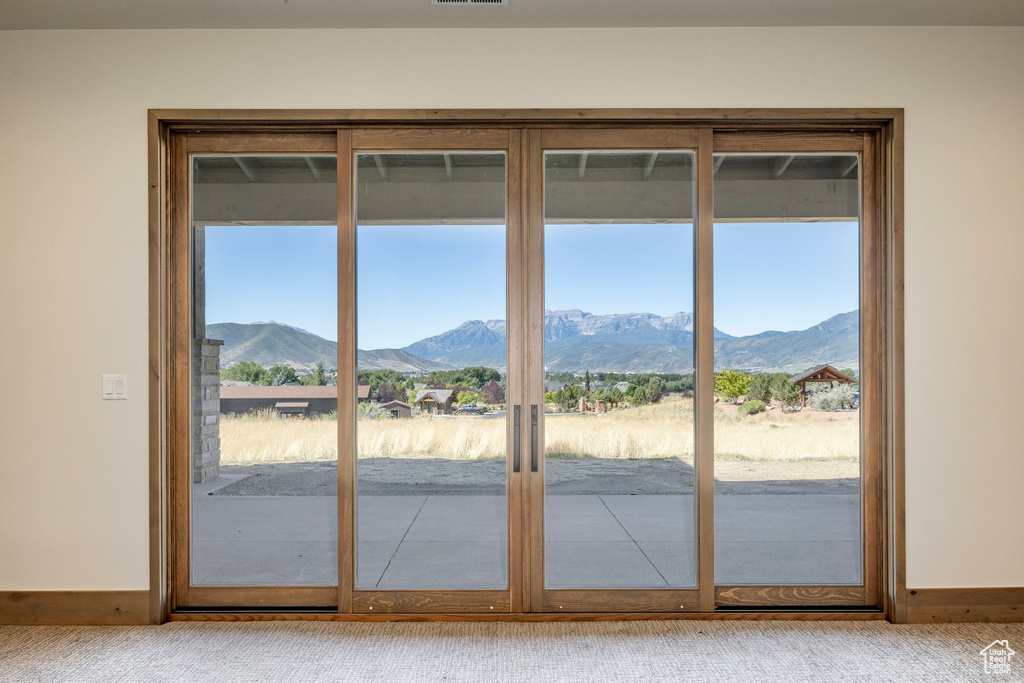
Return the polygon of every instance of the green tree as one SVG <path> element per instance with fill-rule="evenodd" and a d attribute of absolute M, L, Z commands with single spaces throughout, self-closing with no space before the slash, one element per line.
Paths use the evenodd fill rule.
<path fill-rule="evenodd" d="M 746 395 L 752 380 L 752 376 L 740 371 L 728 369 L 715 374 L 715 391 L 721 398 L 733 401 L 740 396 Z"/>
<path fill-rule="evenodd" d="M 749 400 L 757 400 L 767 404 L 771 400 L 772 394 L 772 385 L 774 378 L 772 374 L 760 373 L 753 376 L 747 390 L 746 395 Z"/>
<path fill-rule="evenodd" d="M 467 391 L 462 391 L 457 394 L 457 402 L 459 406 L 462 406 L 477 402 L 480 397 L 477 392 L 465 390 Z"/>
<path fill-rule="evenodd" d="M 228 379 L 237 381 L 250 382 L 258 385 L 267 372 L 260 364 L 254 361 L 241 361 L 230 367 L 221 371 L 221 379 Z"/>
<path fill-rule="evenodd" d="M 323 363 L 318 361 L 317 365 L 313 374 L 312 385 L 319 386 L 326 386 L 326 378 L 324 370 Z"/>
<path fill-rule="evenodd" d="M 357 373 L 357 378 L 360 383 L 367 383 L 375 389 L 385 382 L 396 384 L 400 384 L 405 382 L 405 376 L 401 373 L 397 371 L 388 369 L 381 369 L 379 370 L 362 370 Z"/>
<path fill-rule="evenodd" d="M 566 385 L 554 393 L 554 402 L 564 411 L 568 411 L 573 409 L 577 406 L 582 393 L 581 388 L 576 385 Z"/>
<path fill-rule="evenodd" d="M 475 388 L 479 388 L 490 381 L 498 382 L 501 378 L 500 372 L 492 368 L 481 366 L 473 366 L 471 367 L 463 368 L 461 372 L 463 377 L 459 380 Z"/>
<path fill-rule="evenodd" d="M 780 402 L 784 410 L 792 407 L 800 403 L 801 397 L 801 392 L 799 387 L 783 375 L 779 375 L 772 384 L 772 397 Z"/>
<path fill-rule="evenodd" d="M 631 405 L 638 406 L 645 404 L 647 400 L 645 388 L 637 386 L 638 387 L 631 387 L 632 391 L 630 398 Z"/>
<path fill-rule="evenodd" d="M 662 378 L 655 376 L 649 380 L 644 390 L 646 397 L 647 403 L 658 403 L 663 398 L 664 392 Z"/>
<path fill-rule="evenodd" d="M 614 387 L 606 393 L 606 401 L 613 407 L 617 407 L 624 399 L 624 393 L 619 389 Z"/>
<path fill-rule="evenodd" d="M 585 390 L 588 394 L 591 390 L 591 376 L 587 368 L 585 375 L 584 384 Z"/>
<path fill-rule="evenodd" d="M 293 367 L 282 365 L 275 365 L 268 369 L 265 374 L 261 379 L 260 383 L 265 385 L 274 386 L 279 386 L 290 383 L 298 383 L 299 379 Z"/>

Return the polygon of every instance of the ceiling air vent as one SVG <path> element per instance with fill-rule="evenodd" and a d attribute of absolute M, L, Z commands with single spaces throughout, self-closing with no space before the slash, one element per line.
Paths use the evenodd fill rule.
<path fill-rule="evenodd" d="M 432 0 L 432 5 L 508 5 L 509 0 Z"/>

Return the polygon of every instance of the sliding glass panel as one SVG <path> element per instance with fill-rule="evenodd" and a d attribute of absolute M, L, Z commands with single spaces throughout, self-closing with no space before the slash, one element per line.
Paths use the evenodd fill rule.
<path fill-rule="evenodd" d="M 545 335 L 544 358 L 546 387 L 544 424 L 545 518 L 545 588 L 675 588 L 696 586 L 694 466 L 694 257 L 694 153 L 663 150 L 659 152 L 550 152 L 545 155 Z"/>
<path fill-rule="evenodd" d="M 357 340 L 358 345 L 356 579 L 357 589 L 502 589 L 507 587 L 506 402 L 506 290 L 505 155 L 501 153 L 392 153 L 357 155 Z"/>
<path fill-rule="evenodd" d="M 193 233 L 192 493 L 191 576 L 192 585 L 337 585 L 337 341 L 337 299 L 336 158 L 332 156 L 205 156 L 192 159 Z"/>
<path fill-rule="evenodd" d="M 860 584 L 862 580 L 859 357 L 859 171 L 857 154 L 717 155 L 715 159 L 714 293 L 715 315 L 715 576 L 717 584 Z"/>

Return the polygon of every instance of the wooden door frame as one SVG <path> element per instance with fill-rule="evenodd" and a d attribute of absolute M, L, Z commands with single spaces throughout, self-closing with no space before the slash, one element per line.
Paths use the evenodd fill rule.
<path fill-rule="evenodd" d="M 355 155 L 368 153 L 481 152 L 504 153 L 506 161 L 506 236 L 507 406 L 522 404 L 520 382 L 512 378 L 522 377 L 522 302 L 521 293 L 523 276 L 520 168 L 521 132 L 518 128 L 418 127 L 358 127 L 339 131 L 339 293 L 339 339 L 355 339 L 356 323 L 355 290 L 347 285 L 356 282 L 356 232 L 358 207 L 351 195 L 359 179 L 354 176 Z M 344 445 L 356 443 L 355 397 L 357 372 L 355 344 L 346 344 L 348 356 L 338 363 L 339 401 L 342 394 L 350 398 L 350 405 L 339 405 L 339 612 L 370 615 L 405 614 L 493 614 L 522 612 L 523 567 L 521 554 L 523 509 L 521 473 L 513 471 L 514 426 L 511 411 L 506 418 L 506 499 L 507 587 L 503 589 L 358 589 L 355 585 L 353 542 L 356 536 L 355 515 L 358 495 L 354 497 L 357 453 Z M 344 165 L 347 177 L 341 179 Z M 349 161 L 342 164 L 343 154 Z M 346 548 L 343 562 L 342 547 Z"/>
<path fill-rule="evenodd" d="M 361 620 L 443 618 L 521 619 L 694 618 L 885 619 L 898 622 L 906 621 L 904 468 L 903 201 L 903 109 L 603 109 L 443 110 L 202 110 L 158 109 L 149 111 L 149 212 L 150 594 L 150 620 L 159 624 L 171 618 L 296 618 L 298 611 L 272 612 L 256 597 L 249 612 L 188 614 L 174 612 L 173 532 L 178 521 L 173 516 L 173 467 L 174 433 L 181 434 L 182 424 L 172 407 L 179 404 L 182 379 L 188 385 L 188 374 L 175 359 L 175 330 L 181 330 L 180 305 L 174 314 L 175 268 L 180 268 L 180 254 L 171 242 L 170 226 L 181 217 L 182 198 L 171 193 L 185 180 L 174 173 L 182 151 L 171 144 L 174 131 L 251 134 L 277 146 L 290 137 L 310 133 L 332 133 L 341 143 L 352 128 L 562 128 L 657 127 L 703 128 L 703 137 L 744 131 L 770 140 L 773 131 L 801 131 L 820 134 L 854 132 L 871 138 L 877 172 L 872 188 L 877 199 L 873 216 L 884 240 L 873 276 L 882 281 L 878 322 L 883 350 L 879 393 L 883 397 L 878 474 L 881 515 L 878 531 L 881 572 L 877 582 L 882 599 L 877 610 L 814 609 L 805 603 L 788 610 L 776 606 L 754 611 L 716 611 L 704 598 L 697 613 L 560 613 L 552 615 L 523 613 L 426 615 L 407 612 L 384 614 L 357 614 L 343 610 L 344 592 L 339 588 L 339 611 L 310 613 L 305 618 Z M 698 157 L 698 179 L 709 170 L 711 160 Z M 527 153 L 526 134 L 520 137 L 520 155 Z"/>
<path fill-rule="evenodd" d="M 528 484 L 529 543 L 524 550 L 529 558 L 529 583 L 528 606 L 531 611 L 546 613 L 612 612 L 653 613 L 693 613 L 713 610 L 714 580 L 710 562 L 697 563 L 697 585 L 689 588 L 628 589 L 624 588 L 581 589 L 545 587 L 545 512 L 544 400 L 545 392 L 544 359 L 545 264 L 544 151 L 626 151 L 691 152 L 698 167 L 698 156 L 710 154 L 709 128 L 636 126 L 595 129 L 552 128 L 528 129 L 527 180 L 524 184 L 528 203 L 526 238 L 529 276 L 527 283 L 527 387 L 529 408 L 539 407 L 539 437 L 538 471 L 526 473 Z M 711 441 L 698 442 L 695 457 L 696 546 L 698 559 L 706 558 L 713 548 L 710 513 L 707 480 L 713 492 L 713 470 L 708 467 Z M 713 364 L 713 352 L 710 335 L 704 335 L 709 343 L 695 345 L 697 363 Z M 698 393 L 694 427 L 704 413 L 710 414 L 714 407 L 705 395 Z M 694 172 L 694 210 L 700 214 L 700 179 Z M 711 223 L 700 224 L 700 215 L 694 215 L 695 242 L 701 239 L 699 231 L 708 229 Z M 697 324 L 698 336 L 705 327 Z M 700 257 L 695 249 L 695 266 Z"/>

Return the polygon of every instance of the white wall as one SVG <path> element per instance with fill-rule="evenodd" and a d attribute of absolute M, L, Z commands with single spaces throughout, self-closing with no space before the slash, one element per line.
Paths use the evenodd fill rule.
<path fill-rule="evenodd" d="M 911 587 L 1024 586 L 1024 544 L 1019 542 L 1024 511 L 1024 440 L 1020 437 L 1019 378 L 992 373 L 998 360 L 1014 373 L 1024 350 L 1024 226 L 1024 29 L 801 28 L 781 29 L 438 31 L 298 31 L 0 32 L 0 453 L 0 590 L 148 588 L 147 418 L 147 108 L 772 107 L 906 107 L 907 575 Z M 100 374 L 129 373 L 130 401 L 100 402 Z"/>

